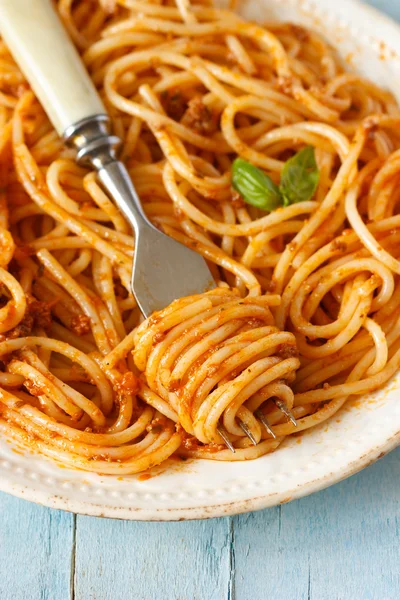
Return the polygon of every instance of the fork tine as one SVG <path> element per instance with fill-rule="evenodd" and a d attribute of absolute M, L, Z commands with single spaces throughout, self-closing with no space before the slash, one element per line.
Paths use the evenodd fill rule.
<path fill-rule="evenodd" d="M 235 449 L 231 441 L 230 440 L 226 430 L 225 429 L 220 423 L 217 428 L 217 431 L 224 441 L 225 444 L 232 453 L 235 453 Z"/>
<path fill-rule="evenodd" d="M 290 420 L 293 425 L 297 427 L 297 422 L 292 412 L 290 411 L 285 402 L 280 399 L 275 399 L 274 402 L 278 409 Z"/>
<path fill-rule="evenodd" d="M 257 441 L 247 426 L 242 420 L 238 419 L 239 426 L 240 426 L 242 430 L 245 434 L 255 446 L 257 445 Z"/>
<path fill-rule="evenodd" d="M 260 421 L 263 425 L 269 435 L 274 439 L 278 438 L 277 437 L 273 430 L 268 422 L 268 421 L 263 413 L 260 409 L 257 409 L 254 413 L 254 414 Z"/>

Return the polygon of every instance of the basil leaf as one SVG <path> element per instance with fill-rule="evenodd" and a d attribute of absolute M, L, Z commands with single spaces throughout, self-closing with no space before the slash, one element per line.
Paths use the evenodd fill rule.
<path fill-rule="evenodd" d="M 283 197 L 284 207 L 295 203 L 309 200 L 314 194 L 319 182 L 320 174 L 315 157 L 315 149 L 311 146 L 307 146 L 287 161 L 284 166 L 281 177 L 280 187 L 280 191 Z"/>
<path fill-rule="evenodd" d="M 232 186 L 243 198 L 245 202 L 260 209 L 267 211 L 272 211 L 282 205 L 282 198 L 278 187 L 269 176 L 265 174 L 262 170 L 241 158 L 237 158 L 232 165 Z"/>

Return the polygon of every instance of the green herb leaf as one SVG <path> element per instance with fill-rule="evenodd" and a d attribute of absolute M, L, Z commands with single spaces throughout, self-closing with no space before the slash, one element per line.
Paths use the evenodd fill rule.
<path fill-rule="evenodd" d="M 282 205 L 282 198 L 278 187 L 269 176 L 265 174 L 262 170 L 241 158 L 237 158 L 232 165 L 232 185 L 234 189 L 240 193 L 246 203 L 266 211 L 272 211 Z"/>
<path fill-rule="evenodd" d="M 320 174 L 315 157 L 315 149 L 311 146 L 307 146 L 287 161 L 284 166 L 282 173 L 280 187 L 280 191 L 283 197 L 284 207 L 295 203 L 309 200 L 314 194 L 319 182 Z"/>

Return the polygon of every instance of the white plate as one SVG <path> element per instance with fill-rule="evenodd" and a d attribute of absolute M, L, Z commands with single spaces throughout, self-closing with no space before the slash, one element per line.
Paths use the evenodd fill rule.
<path fill-rule="evenodd" d="M 98 476 L 84 472 L 64 469 L 39 456 L 18 453 L 4 440 L 0 440 L 0 489 L 20 497 L 53 507 L 91 515 L 142 520 L 176 520 L 223 516 L 268 507 L 297 498 L 324 488 L 358 471 L 400 444 L 400 375 L 383 390 L 347 406 L 330 422 L 312 430 L 299 438 L 287 441 L 276 453 L 243 463 L 224 463 L 200 461 L 162 466 L 157 476 L 144 481 L 134 477 Z M 354 0 L 247 0 L 242 12 L 251 18 L 290 20 L 319 30 L 346 56 L 351 56 L 353 67 L 381 85 L 391 89 L 400 101 L 400 26 L 374 10 Z"/>

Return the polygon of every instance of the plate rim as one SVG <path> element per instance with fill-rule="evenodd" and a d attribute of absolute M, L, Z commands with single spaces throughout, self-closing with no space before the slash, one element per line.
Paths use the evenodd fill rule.
<path fill-rule="evenodd" d="M 265 494 L 251 498 L 201 507 L 190 507 L 156 508 L 124 507 L 98 504 L 88 501 L 72 500 L 61 494 L 50 495 L 45 492 L 27 485 L 13 484 L 4 485 L 0 478 L 0 491 L 21 499 L 38 504 L 42 506 L 81 515 L 122 520 L 153 522 L 177 522 L 191 520 L 198 520 L 233 516 L 285 504 L 323 490 L 350 477 L 384 457 L 400 445 L 400 429 L 385 443 L 374 447 L 359 459 L 351 461 L 345 469 L 311 480 L 305 484 L 299 485 L 291 491 L 283 493 Z"/>

